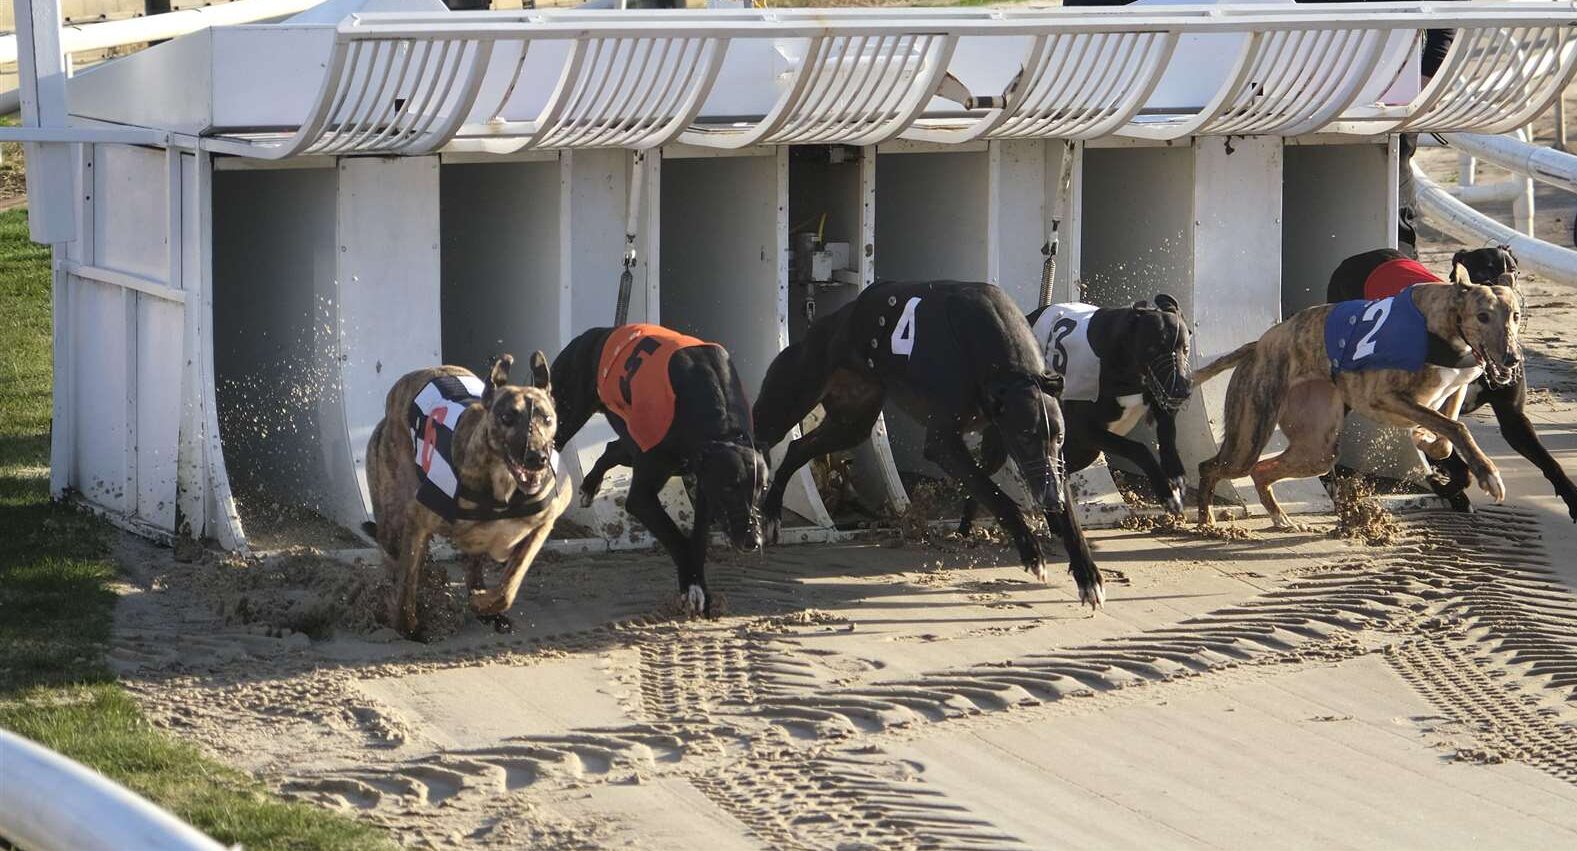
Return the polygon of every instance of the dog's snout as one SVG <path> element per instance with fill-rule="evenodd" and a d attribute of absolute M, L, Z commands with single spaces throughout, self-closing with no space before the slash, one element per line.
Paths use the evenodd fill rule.
<path fill-rule="evenodd" d="M 548 463 L 548 458 L 547 454 L 539 451 L 534 451 L 526 454 L 523 460 L 523 466 L 527 469 L 533 471 L 538 471 L 547 467 Z"/>
<path fill-rule="evenodd" d="M 1520 364 L 1521 359 L 1519 353 L 1513 350 L 1506 353 L 1503 359 L 1503 364 L 1508 368 L 1514 368 Z"/>

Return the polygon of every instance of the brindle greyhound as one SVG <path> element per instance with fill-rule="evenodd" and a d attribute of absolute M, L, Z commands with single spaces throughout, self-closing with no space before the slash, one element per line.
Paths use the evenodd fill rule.
<path fill-rule="evenodd" d="M 374 429 L 367 448 L 366 465 L 375 521 L 363 527 L 376 539 L 394 576 L 389 621 L 407 638 L 420 635 L 415 592 L 433 535 L 442 535 L 467 556 L 467 577 L 472 611 L 503 633 L 512 628 L 503 613 L 512 605 L 525 574 L 572 495 L 568 479 L 558 475 L 552 460 L 555 416 L 546 357 L 540 351 L 532 354 L 532 386 L 507 385 L 512 356 L 505 354 L 495 362 L 486 385 L 463 367 L 443 366 L 414 371 L 399 379 L 387 394 L 385 416 Z M 500 587 L 488 592 L 483 583 L 484 557 L 506 563 Z"/>
<path fill-rule="evenodd" d="M 1052 369 L 1065 383 L 1059 398 L 1068 430 L 1062 454 L 1069 473 L 1085 469 L 1104 452 L 1127 460 L 1145 473 L 1158 499 L 1175 515 L 1183 511 L 1184 468 L 1177 447 L 1176 414 L 1193 392 L 1189 366 L 1190 334 L 1177 301 L 1167 294 L 1157 294 L 1154 307 L 1143 301 L 1121 308 L 1103 308 L 1081 303 L 1052 304 L 1039 308 L 1027 317 Z M 1153 415 L 1160 452 L 1159 463 L 1149 447 L 1125 436 L 1147 415 Z M 990 474 L 999 469 L 1005 456 L 998 443 L 982 443 L 982 463 Z M 967 535 L 975 512 L 974 500 L 966 500 L 959 531 Z"/>
<path fill-rule="evenodd" d="M 1064 434 L 1063 416 L 1055 395 L 1062 382 L 1047 371 L 1027 321 L 1013 302 L 997 287 L 981 283 L 940 282 L 914 283 L 883 282 L 865 289 L 854 301 L 810 324 L 803 340 L 784 349 L 769 367 L 755 411 L 756 430 L 764 446 L 776 445 L 820 403 L 826 414 L 819 427 L 790 444 L 762 503 L 769 540 L 776 541 L 786 485 L 793 473 L 814 457 L 852 448 L 867 439 L 889 395 L 926 428 L 925 456 L 963 483 L 973 498 L 983 502 L 1015 540 L 1024 568 L 1045 582 L 1045 565 L 1040 546 L 1019 508 L 968 453 L 963 434 L 976 430 L 1015 461 L 1036 503 L 1065 544 L 1081 602 L 1098 608 L 1105 599 L 1101 576 L 1071 508 L 1061 457 Z"/>
<path fill-rule="evenodd" d="M 1498 503 L 1505 497 L 1501 475 L 1455 416 L 1464 388 L 1486 372 L 1496 381 L 1506 381 L 1520 361 L 1518 299 L 1510 287 L 1473 285 L 1460 265 L 1451 284 L 1416 284 L 1391 299 L 1311 307 L 1272 327 L 1259 338 L 1195 372 L 1196 384 L 1236 366 L 1227 391 L 1223 440 L 1219 454 L 1200 463 L 1199 522 L 1211 524 L 1210 504 L 1217 481 L 1250 472 L 1260 498 L 1277 529 L 1296 529 L 1275 499 L 1270 486 L 1279 479 L 1320 475 L 1332 469 L 1346 407 L 1386 424 L 1423 426 L 1427 432 L 1414 431 L 1421 451 L 1437 455 L 1451 444 L 1462 448 L 1478 481 Z M 1285 452 L 1261 461 L 1259 457 L 1278 422 L 1289 444 Z"/>
<path fill-rule="evenodd" d="M 677 566 L 682 605 L 691 613 L 713 614 L 713 598 L 708 592 L 704 569 L 708 539 L 714 515 L 720 514 L 731 545 L 746 552 L 760 549 L 762 537 L 759 503 L 767 478 L 766 462 L 755 448 L 750 407 L 728 353 L 723 348 L 650 324 L 591 329 L 570 342 L 553 363 L 553 384 L 561 421 L 556 444 L 562 449 L 594 413 L 604 413 L 617 435 L 584 478 L 581 487 L 583 504 L 589 505 L 608 469 L 621 465 L 633 468 L 624 508 L 656 537 Z M 694 524 L 688 537 L 680 531 L 660 502 L 659 491 L 675 475 L 693 475 L 698 486 L 691 490 Z"/>
<path fill-rule="evenodd" d="M 1525 372 L 1517 368 L 1507 384 L 1495 384 L 1487 374 L 1469 386 L 1463 404 L 1463 412 L 1471 412 L 1487 404 L 1491 406 L 1502 434 L 1510 446 L 1538 468 L 1564 502 L 1572 519 L 1577 522 L 1577 487 L 1540 441 L 1524 410 L 1527 388 Z M 1375 299 L 1395 294 L 1398 280 L 1385 274 L 1386 267 L 1406 263 L 1406 257 L 1393 249 L 1380 249 L 1355 255 L 1342 262 L 1331 276 L 1327 293 L 1328 303 L 1361 298 Z M 1457 251 L 1451 262 L 1464 266 L 1474 284 L 1504 284 L 1516 289 L 1516 260 L 1506 246 Z M 1459 450 L 1442 460 L 1429 459 L 1435 474 L 1428 479 L 1431 488 L 1459 511 L 1472 511 L 1466 492 L 1472 478 Z M 1423 274 L 1430 278 L 1436 277 L 1424 269 Z"/>

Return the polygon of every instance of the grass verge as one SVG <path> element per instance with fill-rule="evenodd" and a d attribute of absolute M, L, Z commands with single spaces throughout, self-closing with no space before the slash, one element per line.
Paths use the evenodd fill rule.
<path fill-rule="evenodd" d="M 110 529 L 84 512 L 51 503 L 48 497 L 48 435 L 51 407 L 51 319 L 49 250 L 29 243 L 25 210 L 0 212 L 0 725 L 93 767 L 165 807 L 223 843 L 255 849 L 357 849 L 389 846 L 379 830 L 326 810 L 272 798 L 253 778 L 204 757 L 198 750 L 153 728 L 104 663 L 115 597 L 108 586 L 116 571 L 108 550 Z"/>

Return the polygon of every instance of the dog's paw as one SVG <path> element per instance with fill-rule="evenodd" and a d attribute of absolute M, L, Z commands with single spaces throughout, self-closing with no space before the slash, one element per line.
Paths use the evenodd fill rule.
<path fill-rule="evenodd" d="M 1093 611 L 1101 609 L 1105 604 L 1106 596 L 1103 583 L 1097 578 L 1089 587 L 1079 587 L 1079 605 L 1088 605 Z"/>
<path fill-rule="evenodd" d="M 707 596 L 704 590 L 698 585 L 688 585 L 681 597 L 680 605 L 686 615 L 694 617 L 704 614 L 707 604 Z"/>
<path fill-rule="evenodd" d="M 470 595 L 470 606 L 473 612 L 480 618 L 487 618 L 491 616 L 500 616 L 508 607 L 508 602 L 498 589 L 488 590 L 473 591 Z"/>
<path fill-rule="evenodd" d="M 1184 511 L 1184 480 L 1180 477 L 1176 477 L 1169 480 L 1169 492 L 1166 502 L 1166 507 L 1169 513 L 1175 515 L 1182 515 Z"/>
<path fill-rule="evenodd" d="M 1048 576 L 1046 568 L 1042 560 L 1037 558 L 1026 563 L 1024 568 L 1036 581 L 1044 584 L 1048 582 Z"/>
<path fill-rule="evenodd" d="M 513 634 L 514 630 L 513 622 L 508 616 L 501 614 L 495 614 L 491 615 L 478 615 L 478 620 L 484 624 L 491 626 L 496 633 L 501 634 Z"/>
<path fill-rule="evenodd" d="M 595 497 L 595 493 L 582 490 L 580 498 L 580 506 L 583 508 L 590 508 L 593 504 Z"/>
<path fill-rule="evenodd" d="M 1480 484 L 1496 504 L 1503 503 L 1506 495 L 1505 486 L 1501 474 L 1496 470 L 1491 470 L 1488 476 L 1480 477 Z"/>

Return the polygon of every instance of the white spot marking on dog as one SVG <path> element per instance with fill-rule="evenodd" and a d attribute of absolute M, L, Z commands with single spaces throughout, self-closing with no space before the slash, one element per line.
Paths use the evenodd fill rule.
<path fill-rule="evenodd" d="M 1121 436 L 1126 436 L 1148 412 L 1148 404 L 1141 393 L 1121 396 L 1117 397 L 1117 401 L 1122 410 L 1120 417 L 1108 424 L 1108 431 L 1113 434 Z"/>

